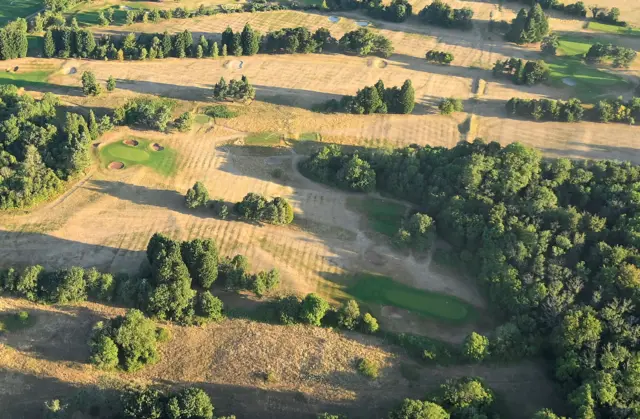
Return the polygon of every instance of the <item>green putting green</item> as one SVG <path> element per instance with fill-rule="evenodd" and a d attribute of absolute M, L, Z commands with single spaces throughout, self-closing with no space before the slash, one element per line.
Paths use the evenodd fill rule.
<path fill-rule="evenodd" d="M 245 145 L 258 146 L 256 145 L 268 146 L 272 146 L 280 144 L 281 135 L 275 132 L 259 132 L 257 133 L 253 133 L 247 136 L 244 141 Z"/>
<path fill-rule="evenodd" d="M 140 165 L 149 167 L 166 176 L 172 175 L 175 171 L 176 154 L 174 150 L 169 149 L 161 145 L 163 148 L 157 151 L 153 148 L 154 143 L 148 140 L 137 138 L 128 138 L 106 145 L 100 149 L 100 158 L 104 167 L 108 167 L 112 162 L 120 162 L 124 164 L 124 168 Z M 125 141 L 137 142 L 137 145 L 133 145 L 125 144 Z"/>
<path fill-rule="evenodd" d="M 457 298 L 439 293 L 431 292 L 415 288 L 399 283 L 388 277 L 365 273 L 361 273 L 353 276 L 345 290 L 346 293 L 363 302 L 377 304 L 384 306 L 392 306 L 407 310 L 424 316 L 436 318 L 447 322 L 462 323 L 471 319 L 475 314 L 475 309 L 467 303 Z"/>

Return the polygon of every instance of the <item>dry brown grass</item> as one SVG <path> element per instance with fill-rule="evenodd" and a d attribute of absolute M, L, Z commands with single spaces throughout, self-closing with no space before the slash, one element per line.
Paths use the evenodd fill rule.
<path fill-rule="evenodd" d="M 174 388 L 189 385 L 201 386 L 211 395 L 218 414 L 234 413 L 241 417 L 282 418 L 306 418 L 327 410 L 347 413 L 352 418 L 381 417 L 404 397 L 420 398 L 448 378 L 466 375 L 481 376 L 502 396 L 515 418 L 528 417 L 539 407 L 556 405 L 557 399 L 543 371 L 533 363 L 508 366 L 491 366 L 425 367 L 408 358 L 397 348 L 386 344 L 377 338 L 351 333 L 344 334 L 327 329 L 302 326 L 277 326 L 241 320 L 226 320 L 219 324 L 187 328 L 168 325 L 173 339 L 161 345 L 161 361 L 134 374 L 100 371 L 86 364 L 87 349 L 86 342 L 92 324 L 97 320 L 121 314 L 122 310 L 89 303 L 57 308 L 36 305 L 20 300 L 0 298 L 0 312 L 26 310 L 37 317 L 36 327 L 0 337 L 0 403 L 3 407 L 3 415 L 16 419 L 36 417 L 43 403 L 50 399 L 68 397 L 80 388 L 97 385 L 106 388 L 119 388 L 132 383 L 161 385 Z M 356 372 L 356 361 L 365 357 L 380 365 L 381 376 L 373 382 Z M 402 376 L 401 365 L 420 372 L 421 380 L 411 382 Z M 270 371 L 276 380 L 265 382 L 263 376 Z"/>

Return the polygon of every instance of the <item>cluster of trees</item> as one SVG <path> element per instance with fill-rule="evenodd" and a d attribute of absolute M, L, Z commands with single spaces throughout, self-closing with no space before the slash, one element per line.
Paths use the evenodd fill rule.
<path fill-rule="evenodd" d="M 460 112 L 464 111 L 464 107 L 461 99 L 457 98 L 445 98 L 439 103 L 438 108 L 442 115 L 449 115 L 455 112 Z"/>
<path fill-rule="evenodd" d="M 467 30 L 471 28 L 473 24 L 472 20 L 474 13 L 472 9 L 466 7 L 459 9 L 454 9 L 449 5 L 440 0 L 434 0 L 431 4 L 422 9 L 419 14 L 421 21 L 427 24 L 435 25 L 450 28 L 457 28 Z"/>
<path fill-rule="evenodd" d="M 621 122 L 628 123 L 632 125 L 639 121 L 640 121 L 640 97 L 632 97 L 628 102 L 624 102 L 624 98 L 620 97 L 616 99 L 606 99 L 599 101 L 596 107 L 597 119 L 601 122 Z"/>
<path fill-rule="evenodd" d="M 292 295 L 281 297 L 274 302 L 274 310 L 276 319 L 280 324 L 290 325 L 300 323 L 318 326 L 325 324 L 328 326 L 337 326 L 347 330 L 359 330 L 365 333 L 373 334 L 378 331 L 379 327 L 377 320 L 369 313 L 361 314 L 360 308 L 355 300 L 348 300 L 344 304 L 337 308 L 332 307 L 326 300 L 314 293 L 310 293 L 302 300 L 296 296 Z"/>
<path fill-rule="evenodd" d="M 46 10 L 50 10 L 54 12 L 63 12 L 87 0 L 43 0 L 43 4 Z"/>
<path fill-rule="evenodd" d="M 450 64 L 454 60 L 454 56 L 452 53 L 439 51 L 435 50 L 429 50 L 426 54 L 426 60 L 429 62 L 434 62 L 442 64 Z"/>
<path fill-rule="evenodd" d="M 559 0 L 506 0 L 512 2 L 519 1 L 519 2 L 527 4 L 531 6 L 538 4 L 544 9 L 551 9 L 563 12 L 570 15 L 580 17 L 586 17 L 588 9 L 583 1 L 579 1 L 575 3 L 569 3 L 565 4 Z"/>
<path fill-rule="evenodd" d="M 283 225 L 290 224 L 294 218 L 294 212 L 290 203 L 284 198 L 276 197 L 270 201 L 262 195 L 255 193 L 248 193 L 242 200 L 234 205 L 234 211 L 239 217 L 249 220 L 279 225 Z M 215 206 L 220 201 L 210 202 L 209 193 L 204 184 L 198 181 L 187 192 L 185 198 L 185 203 L 188 208 L 193 209 L 201 207 L 213 207 L 216 216 L 219 216 L 220 209 Z M 219 217 L 224 219 L 228 213 L 228 208 L 225 202 L 220 203 L 226 208 L 225 216 Z"/>
<path fill-rule="evenodd" d="M 413 14 L 413 6 L 406 0 L 392 0 L 390 4 L 386 5 L 380 0 L 375 0 L 370 2 L 362 2 L 362 6 L 366 8 L 367 13 L 374 18 L 398 23 L 403 22 Z"/>
<path fill-rule="evenodd" d="M 584 109 L 580 100 L 575 98 L 570 99 L 567 101 L 547 99 L 531 99 L 511 98 L 506 105 L 507 112 L 510 114 L 533 119 L 537 121 L 544 120 L 549 121 L 578 122 L 582 120 L 584 115 Z"/>
<path fill-rule="evenodd" d="M 25 19 L 20 18 L 12 22 L 10 22 L 0 29 L 0 60 L 6 60 L 26 57 L 28 49 L 28 42 L 27 23 Z"/>
<path fill-rule="evenodd" d="M 152 129 L 162 131 L 166 131 L 172 117 L 172 113 L 175 106 L 175 101 L 169 99 L 152 97 L 138 97 L 129 100 L 123 105 L 114 110 L 113 123 L 119 125 L 140 125 Z"/>
<path fill-rule="evenodd" d="M 612 65 L 615 67 L 623 67 L 628 68 L 635 59 L 637 55 L 636 51 L 632 49 L 611 44 L 596 43 L 592 45 L 585 55 L 585 59 L 590 62 L 600 62 L 604 60 L 612 60 Z"/>
<path fill-rule="evenodd" d="M 543 60 L 529 61 L 522 60 L 522 59 L 511 58 L 503 61 L 499 60 L 495 63 L 493 70 L 494 77 L 495 76 L 509 77 L 515 84 L 526 84 L 530 86 L 544 81 L 548 80 L 550 73 L 550 68 Z"/>
<path fill-rule="evenodd" d="M 118 368 L 128 372 L 134 372 L 140 370 L 146 365 L 156 363 L 159 359 L 157 344 L 168 336 L 166 330 L 157 328 L 152 320 L 146 318 L 142 312 L 134 309 L 127 312 L 126 316 L 118 316 L 105 322 L 100 321 L 94 327 L 89 344 L 91 352 L 90 362 L 101 369 L 110 370 Z"/>
<path fill-rule="evenodd" d="M 111 128 L 110 120 L 107 116 L 98 122 L 91 111 L 88 119 L 76 113 L 64 112 L 56 96 L 47 92 L 39 101 L 26 94 L 19 94 L 17 87 L 13 85 L 0 86 L 0 205 L 1 209 L 28 207 L 55 196 L 62 190 L 63 182 L 91 165 L 90 145 L 102 133 Z"/>
<path fill-rule="evenodd" d="M 354 53 L 361 56 L 372 55 L 378 55 L 384 58 L 390 57 L 394 50 L 390 40 L 382 35 L 376 34 L 368 29 L 366 28 L 359 28 L 357 30 L 345 33 L 339 41 L 339 46 L 342 51 L 349 53 Z"/>
<path fill-rule="evenodd" d="M 536 3 L 529 10 L 521 9 L 515 19 L 513 19 L 509 30 L 505 35 L 507 40 L 519 44 L 533 43 L 542 41 L 544 37 L 548 34 L 550 29 L 548 19 L 541 8 L 540 4 Z"/>
<path fill-rule="evenodd" d="M 45 419 L 57 419 L 83 417 L 97 417 L 131 419 L 235 419 L 235 416 L 214 416 L 214 407 L 208 394 L 204 391 L 196 387 L 187 387 L 175 392 L 163 393 L 153 388 L 130 387 L 122 391 L 108 391 L 98 388 L 81 389 L 77 394 L 67 400 L 62 401 L 58 399 L 45 402 Z"/>
<path fill-rule="evenodd" d="M 627 22 L 619 20 L 620 15 L 620 11 L 618 8 L 614 7 L 610 9 L 602 7 L 596 5 L 590 7 L 594 20 L 604 23 L 619 26 L 627 26 Z"/>
<path fill-rule="evenodd" d="M 248 79 L 244 74 L 240 80 L 233 79 L 227 84 L 226 80 L 222 76 L 219 82 L 214 85 L 213 90 L 213 98 L 220 101 L 227 100 L 234 100 L 245 101 L 255 99 L 255 90 L 248 80 Z"/>
<path fill-rule="evenodd" d="M 262 51 L 266 53 L 318 53 L 336 46 L 337 41 L 326 28 L 319 28 L 312 34 L 306 27 L 298 27 L 294 28 L 285 28 L 267 33 L 262 42 L 261 47 Z"/>
<path fill-rule="evenodd" d="M 345 96 L 339 101 L 333 99 L 314 107 L 314 110 L 322 112 L 344 112 L 356 114 L 390 113 L 393 114 L 410 114 L 413 110 L 415 106 L 415 91 L 410 80 L 406 80 L 400 88 L 396 87 L 386 88 L 381 79 L 373 86 L 368 86 L 358 91 L 355 96 Z"/>
<path fill-rule="evenodd" d="M 640 301 L 640 271 L 638 267 L 640 227 L 640 206 L 635 198 L 640 168 L 631 164 L 611 161 L 572 161 L 568 159 L 542 159 L 538 152 L 516 143 L 506 146 L 477 140 L 451 148 L 410 146 L 404 149 L 359 151 L 357 157 L 362 171 L 366 171 L 379 192 L 412 202 L 436 221 L 439 235 L 450 243 L 462 262 L 470 265 L 493 303 L 509 320 L 496 330 L 490 346 L 493 355 L 505 360 L 522 353 L 547 355 L 552 359 L 556 379 L 560 381 L 576 417 L 624 417 L 637 414 L 640 391 L 638 343 L 640 339 L 637 308 Z M 313 155 L 302 165 L 318 179 L 329 179 L 357 155 L 334 149 L 330 154 L 326 149 Z M 351 190 L 361 190 L 356 183 Z"/>

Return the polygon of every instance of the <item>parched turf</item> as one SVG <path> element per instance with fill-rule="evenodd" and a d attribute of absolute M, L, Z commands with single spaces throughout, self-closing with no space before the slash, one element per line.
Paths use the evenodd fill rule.
<path fill-rule="evenodd" d="M 588 29 L 596 31 L 614 34 L 619 35 L 636 37 L 640 37 L 640 29 L 631 27 L 624 27 L 596 22 L 589 22 Z"/>
<path fill-rule="evenodd" d="M 449 322 L 462 323 L 470 320 L 475 313 L 474 308 L 465 302 L 452 296 L 422 290 L 399 283 L 388 277 L 365 273 L 360 273 L 353 276 L 344 290 L 348 294 L 365 303 L 376 304 L 383 306 L 392 306 L 403 309 L 425 316 Z"/>
<path fill-rule="evenodd" d="M 280 144 L 281 134 L 274 132 L 259 132 L 257 133 L 253 133 L 246 137 L 244 141 L 246 145 L 252 145 L 272 146 Z"/>
<path fill-rule="evenodd" d="M 362 213 L 367 217 L 370 227 L 377 232 L 392 237 L 395 235 L 401 226 L 403 218 L 407 210 L 405 206 L 393 202 L 372 198 L 360 198 L 352 197 L 347 200 L 347 207 L 352 210 Z"/>
<path fill-rule="evenodd" d="M 159 144 L 165 148 L 160 151 L 153 151 L 151 145 L 155 142 L 139 138 L 128 138 L 138 141 L 138 145 L 134 147 L 123 143 L 124 139 L 120 141 L 109 144 L 100 149 L 100 159 L 103 166 L 106 167 L 111 163 L 116 161 L 124 163 L 125 169 L 131 167 L 141 165 L 149 167 L 161 174 L 168 177 L 176 172 L 176 151 L 169 148 L 164 144 Z"/>
<path fill-rule="evenodd" d="M 0 27 L 11 21 L 21 17 L 25 18 L 30 15 L 44 8 L 42 0 L 0 0 Z"/>

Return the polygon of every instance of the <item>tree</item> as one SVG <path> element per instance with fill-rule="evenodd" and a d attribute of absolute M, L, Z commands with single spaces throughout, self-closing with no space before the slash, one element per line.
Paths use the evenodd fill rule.
<path fill-rule="evenodd" d="M 461 100 L 456 98 L 445 98 L 440 102 L 438 106 L 440 113 L 444 115 L 448 115 L 454 112 L 460 112 L 465 111 Z"/>
<path fill-rule="evenodd" d="M 44 39 L 44 56 L 48 58 L 50 58 L 54 57 L 56 53 L 56 49 L 55 44 L 53 37 L 53 32 L 49 29 L 48 29 L 45 34 Z"/>
<path fill-rule="evenodd" d="M 301 304 L 300 312 L 299 314 L 301 321 L 311 325 L 320 326 L 323 318 L 329 308 L 329 304 L 323 299 L 316 294 L 312 293 L 307 295 Z"/>
<path fill-rule="evenodd" d="M 218 252 L 215 242 L 211 239 L 193 239 L 195 240 L 182 242 L 181 251 L 182 257 L 189 271 L 191 277 L 197 285 L 208 290 L 218 277 Z M 199 182 L 194 187 L 195 190 Z M 196 191 L 196 196 L 199 194 Z"/>
<path fill-rule="evenodd" d="M 223 305 L 222 301 L 218 298 L 214 296 L 208 291 L 203 291 L 198 294 L 197 301 L 196 314 L 209 320 L 216 321 L 221 321 L 223 317 Z"/>
<path fill-rule="evenodd" d="M 7 60 L 26 57 L 28 49 L 28 26 L 26 20 L 22 18 L 19 18 L 14 21 L 7 23 L 4 27 L 0 28 L 0 60 Z"/>
<path fill-rule="evenodd" d="M 116 89 L 116 81 L 114 77 L 110 75 L 107 81 L 107 91 L 112 92 Z"/>
<path fill-rule="evenodd" d="M 88 96 L 95 96 L 100 95 L 102 90 L 101 86 L 97 83 L 94 72 L 89 71 L 85 71 L 82 75 L 82 79 L 83 93 Z"/>
<path fill-rule="evenodd" d="M 176 119 L 174 124 L 177 130 L 181 132 L 185 132 L 189 131 L 192 127 L 193 121 L 193 116 L 192 112 L 185 112 L 182 114 Z"/>
<path fill-rule="evenodd" d="M 301 306 L 301 302 L 299 298 L 294 295 L 289 295 L 291 296 L 282 297 L 277 300 L 275 304 L 276 308 L 277 318 L 280 323 L 286 325 L 290 325 L 295 324 L 298 320 L 300 316 Z"/>
<path fill-rule="evenodd" d="M 112 338 L 104 334 L 100 334 L 90 342 L 91 350 L 90 363 L 94 364 L 98 369 L 109 370 L 116 368 L 119 364 L 118 353 L 118 348 Z"/>
<path fill-rule="evenodd" d="M 234 35 L 232 28 L 228 26 L 225 30 L 221 35 L 221 43 L 224 50 L 224 46 L 226 46 L 229 53 L 233 54 L 233 50 L 232 46 Z M 227 54 L 223 54 L 224 57 Z"/>
<path fill-rule="evenodd" d="M 86 283 L 84 277 L 84 270 L 79 267 L 71 267 L 73 268 L 59 270 L 53 274 L 47 275 L 47 283 L 43 285 L 44 291 L 47 296 L 46 300 L 52 303 L 59 304 L 64 304 L 85 301 L 87 297 L 86 288 Z"/>
<path fill-rule="evenodd" d="M 515 19 L 513 19 L 510 30 L 506 35 L 507 40 L 520 44 L 539 42 L 549 33 L 549 26 L 548 19 L 541 8 L 539 3 L 535 3 L 528 12 L 526 9 L 521 9 Z"/>
<path fill-rule="evenodd" d="M 481 361 L 488 356 L 489 343 L 489 339 L 475 332 L 470 333 L 465 340 L 463 347 L 463 352 L 466 357 L 471 360 L 476 361 Z"/>
<path fill-rule="evenodd" d="M 229 46 L 229 52 L 235 56 L 239 56 L 243 55 L 243 49 L 242 42 L 241 33 L 234 33 L 233 36 L 232 40 Z"/>
<path fill-rule="evenodd" d="M 554 34 L 550 34 L 549 36 L 544 37 L 541 43 L 541 51 L 545 54 L 555 56 L 557 52 L 557 48 L 559 47 L 559 41 L 558 36 Z"/>
<path fill-rule="evenodd" d="M 206 206 L 209 200 L 209 194 L 206 188 L 202 182 L 199 181 L 194 184 L 194 186 L 187 191 L 186 196 L 186 207 L 192 209 L 197 208 L 202 206 Z"/>
<path fill-rule="evenodd" d="M 98 124 L 94 113 L 93 110 L 90 110 L 89 113 L 88 127 L 91 140 L 95 141 L 99 136 L 100 134 Z"/>
<path fill-rule="evenodd" d="M 365 313 L 363 317 L 362 318 L 362 329 L 365 333 L 372 334 L 378 331 L 379 327 L 377 320 L 369 313 Z"/>
<path fill-rule="evenodd" d="M 261 38 L 260 34 L 254 31 L 248 23 L 244 27 L 241 36 L 241 40 L 242 50 L 245 55 L 255 55 L 258 51 L 260 47 L 260 42 Z"/>
<path fill-rule="evenodd" d="M 415 91 L 412 85 L 411 80 L 405 80 L 401 88 L 396 101 L 397 105 L 391 107 L 393 113 L 406 114 L 410 114 L 413 110 L 415 106 Z"/>
<path fill-rule="evenodd" d="M 410 399 L 405 399 L 399 407 L 390 413 L 389 418 L 392 419 L 448 419 L 451 417 L 440 405 L 427 401 L 414 400 Z"/>
<path fill-rule="evenodd" d="M 168 399 L 167 404 L 168 417 L 179 419 L 212 419 L 214 408 L 208 395 L 203 390 L 196 388 L 185 388 L 176 395 Z"/>
<path fill-rule="evenodd" d="M 211 57 L 215 59 L 217 59 L 219 55 L 218 43 L 216 42 L 215 41 L 212 45 L 211 50 Z"/>
<path fill-rule="evenodd" d="M 39 279 L 44 272 L 44 268 L 40 265 L 28 266 L 17 279 L 12 288 L 17 295 L 31 301 L 37 301 L 38 297 Z"/>
<path fill-rule="evenodd" d="M 356 329 L 360 321 L 360 310 L 358 305 L 355 300 L 349 300 L 343 304 L 338 311 L 338 324 L 345 329 L 352 330 Z"/>

